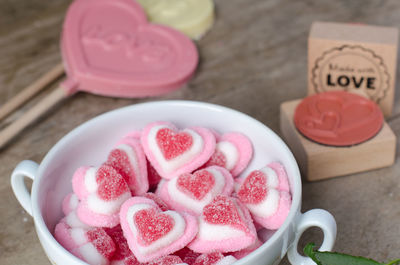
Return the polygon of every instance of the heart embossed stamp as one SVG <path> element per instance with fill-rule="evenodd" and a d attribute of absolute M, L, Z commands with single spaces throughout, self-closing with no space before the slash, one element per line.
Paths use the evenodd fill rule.
<path fill-rule="evenodd" d="M 383 121 L 383 115 L 377 104 L 370 100 L 355 94 L 343 91 L 331 91 L 319 94 L 316 94 L 306 98 L 297 106 L 294 117 L 294 122 L 297 129 L 306 137 L 318 143 L 335 146 L 349 146 L 361 143 L 371 138 L 377 134 L 382 127 Z"/>

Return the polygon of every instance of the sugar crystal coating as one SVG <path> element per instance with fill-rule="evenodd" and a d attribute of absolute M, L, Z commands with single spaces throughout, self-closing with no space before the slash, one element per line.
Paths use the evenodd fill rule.
<path fill-rule="evenodd" d="M 154 168 L 148 160 L 147 161 L 147 169 L 149 185 L 151 188 L 157 186 L 161 179 L 161 177 Z"/>
<path fill-rule="evenodd" d="M 193 264 L 194 265 L 213 265 L 217 263 L 219 261 L 224 258 L 224 255 L 222 253 L 218 252 L 211 252 L 213 253 L 208 253 L 200 255 L 195 261 Z"/>
<path fill-rule="evenodd" d="M 231 225 L 241 227 L 246 227 L 242 220 L 240 216 L 237 208 L 232 199 L 231 200 L 228 196 L 220 195 L 215 197 L 211 203 L 204 207 L 203 212 L 204 220 L 210 224 L 225 225 Z"/>
<path fill-rule="evenodd" d="M 237 194 L 239 199 L 244 203 L 248 203 L 255 204 L 262 202 L 267 195 L 268 192 L 267 187 L 267 179 L 264 173 L 258 170 L 254 170 L 256 171 L 251 172 L 249 176 L 245 180 L 239 190 Z"/>
<path fill-rule="evenodd" d="M 202 254 L 198 253 L 197 253 L 186 247 L 185 247 L 180 250 L 174 253 L 174 255 L 176 255 L 180 257 L 184 263 L 190 264 L 189 265 L 194 263 L 197 258 L 198 257 Z"/>
<path fill-rule="evenodd" d="M 97 170 L 96 177 L 96 181 L 99 186 L 97 192 L 100 198 L 107 201 L 112 200 L 117 198 L 121 195 L 129 190 L 126 182 L 122 176 L 111 166 L 103 165 Z"/>
<path fill-rule="evenodd" d="M 177 182 L 177 188 L 187 195 L 195 199 L 199 200 L 203 199 L 206 194 L 212 189 L 215 183 L 214 177 L 211 173 L 206 170 L 200 170 L 192 174 L 183 174 L 178 177 Z"/>
<path fill-rule="evenodd" d="M 152 208 L 138 211 L 134 216 L 134 222 L 138 228 L 140 237 L 144 246 L 149 245 L 153 242 L 159 239 L 171 231 L 174 226 L 174 222 L 173 218 L 165 214 L 158 213 L 156 209 Z"/>
<path fill-rule="evenodd" d="M 206 164 L 206 166 L 211 166 L 213 165 L 222 167 L 226 168 L 227 161 L 225 155 L 219 150 L 215 150 L 214 154 L 212 155 L 210 159 Z"/>
<path fill-rule="evenodd" d="M 178 244 L 167 241 L 168 247 L 174 243 L 174 249 L 158 250 L 156 255 L 146 253 L 147 249 L 158 247 L 159 242 L 166 242 L 163 238 L 172 235 L 180 221 L 174 217 L 161 211 L 167 211 L 171 206 L 167 206 L 162 199 L 153 193 L 139 195 L 150 199 L 156 203 L 158 207 L 139 210 L 130 217 L 136 227 L 133 234 L 129 229 L 123 232 L 120 225 L 112 228 L 102 228 L 90 229 L 86 234 L 92 248 L 98 251 L 97 255 L 106 258 L 114 264 L 127 265 L 139 265 L 143 264 L 152 265 L 170 265 L 182 263 L 200 265 L 212 265 L 223 262 L 233 256 L 224 257 L 223 253 L 231 252 L 234 257 L 247 254 L 253 250 L 250 245 L 252 238 L 256 238 L 253 222 L 248 211 L 243 205 L 264 203 L 265 198 L 270 197 L 275 187 L 270 175 L 263 170 L 255 170 L 241 183 L 236 194 L 239 199 L 230 197 L 231 191 L 210 199 L 221 192 L 215 192 L 223 183 L 219 175 L 207 170 L 204 166 L 217 165 L 229 173 L 227 166 L 236 163 L 228 151 L 232 149 L 219 149 L 208 144 L 214 152 L 208 152 L 208 160 L 205 159 L 190 170 L 171 174 L 169 180 L 175 180 L 175 190 L 171 194 L 179 193 L 186 196 L 185 200 L 191 200 L 191 203 L 209 198 L 202 206 L 198 214 L 202 214 L 199 220 L 205 228 L 201 237 L 193 239 L 196 235 L 200 222 L 191 216 L 193 220 L 189 221 L 193 235 L 187 236 Z M 137 182 L 134 185 L 141 185 L 142 179 L 134 177 L 136 168 L 132 164 L 132 156 L 127 150 L 115 148 L 109 155 L 105 163 L 90 175 L 93 181 L 88 183 L 97 184 L 93 190 L 99 198 L 109 203 L 114 203 L 115 199 L 127 200 L 124 196 L 132 190 L 129 181 Z M 179 161 L 197 145 L 197 138 L 187 131 L 179 131 L 173 127 L 159 128 L 153 136 L 152 148 L 159 148 L 157 155 L 164 156 L 163 163 L 173 163 Z M 142 161 L 147 163 L 147 179 L 153 187 L 159 183 L 161 178 L 156 170 L 158 161 L 154 162 L 151 158 L 152 153 L 148 152 Z M 244 152 L 239 141 L 234 141 L 226 137 L 226 141 L 236 148 L 240 156 Z M 134 255 L 130 248 L 131 242 L 135 242 L 139 252 Z M 288 201 L 285 210 L 290 208 L 290 194 L 278 202 Z M 279 178 L 279 187 L 289 191 L 289 184 L 281 184 L 283 179 Z M 195 132 L 199 134 L 203 141 L 208 138 L 199 132 L 207 129 L 199 127 Z M 276 214 L 280 219 L 285 220 L 286 216 L 283 210 Z M 241 161 L 239 156 L 238 164 L 242 164 L 241 169 L 249 163 Z M 141 144 L 143 148 L 146 143 L 142 138 Z M 280 176 L 277 168 L 270 166 Z M 192 244 L 195 240 L 199 241 L 196 245 Z M 180 212 L 186 209 L 174 209 Z M 184 214 L 186 223 L 188 217 Z M 208 253 L 203 255 L 197 252 Z M 98 218 L 93 214 L 93 219 Z M 141 253 L 141 249 L 146 250 Z"/>
<path fill-rule="evenodd" d="M 169 255 L 147 263 L 147 265 L 171 265 L 182 264 L 183 262 L 179 256 L 171 255 Z"/>
<path fill-rule="evenodd" d="M 128 156 L 123 150 L 117 149 L 115 149 L 110 152 L 106 164 L 111 166 L 125 179 L 126 183 L 130 184 L 131 185 L 139 185 L 136 183 L 129 183 L 136 180 L 135 174 Z"/>
<path fill-rule="evenodd" d="M 118 225 L 112 228 L 105 228 L 106 233 L 111 237 L 115 244 L 116 248 L 115 253 L 113 256 L 113 260 L 121 260 L 132 255 L 132 253 L 130 249 L 129 248 L 126 238 L 124 237 L 122 229 L 120 225 Z"/>
<path fill-rule="evenodd" d="M 185 132 L 176 133 L 168 128 L 162 128 L 157 132 L 156 139 L 161 151 L 166 159 L 170 160 L 180 155 L 186 151 L 192 146 L 193 140 L 190 134 Z"/>
<path fill-rule="evenodd" d="M 94 228 L 86 232 L 89 241 L 93 244 L 100 254 L 106 258 L 107 259 L 111 259 L 111 258 L 114 254 L 116 249 L 114 241 L 111 238 L 105 231 L 104 229 L 100 228 Z"/>
<path fill-rule="evenodd" d="M 153 193 L 150 192 L 146 193 L 142 196 L 148 198 L 154 201 L 162 211 L 166 211 L 170 209 L 168 207 L 165 203 L 160 197 Z"/>
<path fill-rule="evenodd" d="M 123 264 L 124 265 L 143 265 L 143 263 L 139 262 L 133 254 L 132 255 L 124 259 Z"/>

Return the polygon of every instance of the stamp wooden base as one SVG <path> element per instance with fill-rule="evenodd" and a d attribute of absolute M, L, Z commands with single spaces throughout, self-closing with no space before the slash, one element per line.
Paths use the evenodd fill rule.
<path fill-rule="evenodd" d="M 286 142 L 293 153 L 299 165 L 303 175 L 307 180 L 312 181 L 350 174 L 388 166 L 394 164 L 396 144 L 396 137 L 386 122 L 383 127 L 379 133 L 371 139 L 363 143 L 349 147 L 335 147 L 322 145 L 309 140 L 299 133 L 294 124 L 293 119 L 295 109 L 301 100 L 295 100 L 282 103 L 280 109 L 280 129 Z"/>

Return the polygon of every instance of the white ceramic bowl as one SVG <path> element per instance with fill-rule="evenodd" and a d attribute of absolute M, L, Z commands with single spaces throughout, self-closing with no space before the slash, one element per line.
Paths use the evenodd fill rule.
<path fill-rule="evenodd" d="M 71 182 L 72 175 L 76 168 L 83 165 L 99 165 L 105 161 L 108 153 L 119 139 L 131 131 L 143 128 L 147 123 L 162 120 L 171 121 L 181 128 L 192 126 L 203 126 L 216 129 L 221 132 L 238 131 L 243 133 L 251 139 L 254 147 L 254 157 L 243 175 L 252 170 L 261 168 L 271 161 L 280 161 L 286 168 L 288 175 L 293 199 L 293 203 L 289 214 L 282 227 L 278 230 L 260 247 L 249 255 L 234 264 L 239 265 L 249 265 L 260 264 L 267 265 L 278 264 L 287 252 L 290 262 L 295 265 L 308 264 L 314 264 L 311 260 L 298 254 L 297 249 L 298 241 L 301 235 L 308 227 L 315 226 L 320 227 L 324 233 L 324 240 L 320 249 L 326 251 L 332 249 L 336 235 L 336 224 L 333 217 L 327 212 L 316 208 L 303 214 L 299 211 L 301 207 L 301 178 L 297 164 L 291 152 L 282 140 L 266 126 L 254 119 L 244 114 L 228 108 L 206 103 L 186 101 L 164 101 L 139 104 L 109 112 L 99 116 L 81 125 L 62 138 L 48 153 L 39 165 L 34 162 L 26 160 L 21 162 L 14 170 L 11 177 L 13 190 L 17 198 L 25 210 L 33 216 L 38 236 L 43 247 L 51 262 L 59 265 L 86 264 L 65 250 L 55 239 L 52 235 L 55 226 L 62 216 L 61 204 L 65 195 L 72 191 Z M 33 182 L 32 190 L 30 194 L 24 183 L 24 177 L 32 178 Z"/>

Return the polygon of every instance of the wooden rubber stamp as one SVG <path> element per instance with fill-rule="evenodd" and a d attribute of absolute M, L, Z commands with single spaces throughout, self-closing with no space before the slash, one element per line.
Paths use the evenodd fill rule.
<path fill-rule="evenodd" d="M 396 137 L 388 125 L 384 122 L 382 113 L 377 105 L 373 101 L 352 93 L 341 91 L 330 91 L 310 96 L 302 100 L 298 100 L 282 103 L 280 111 L 280 125 L 283 136 L 293 153 L 305 178 L 310 181 L 345 175 L 392 165 L 395 159 Z"/>
<path fill-rule="evenodd" d="M 314 22 L 311 27 L 308 42 L 308 95 L 335 90 L 342 90 L 360 94 L 372 100 L 378 104 L 387 118 L 392 112 L 394 97 L 397 59 L 398 29 L 391 27 L 382 27 L 356 24 L 352 24 L 321 22 Z"/>

